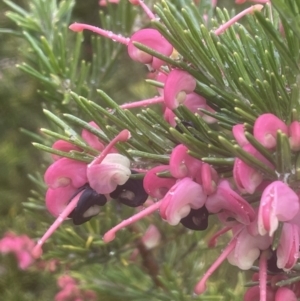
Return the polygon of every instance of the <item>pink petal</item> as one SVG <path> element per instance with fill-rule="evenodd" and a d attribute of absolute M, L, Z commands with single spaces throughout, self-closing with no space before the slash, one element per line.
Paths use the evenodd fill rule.
<path fill-rule="evenodd" d="M 253 265 L 255 261 L 260 255 L 260 251 L 268 249 L 271 244 L 271 240 L 270 237 L 257 235 L 258 236 L 252 236 L 248 231 L 246 227 L 244 227 L 237 237 L 237 243 L 233 251 L 228 255 L 228 261 L 233 265 L 238 266 L 241 270 L 246 270 L 250 269 Z"/>
<path fill-rule="evenodd" d="M 66 141 L 62 140 L 57 140 L 52 146 L 53 149 L 59 150 L 64 152 L 68 152 L 74 150 L 79 151 L 83 151 L 80 148 Z M 53 154 L 52 153 L 52 158 L 56 161 L 63 157 Z"/>
<path fill-rule="evenodd" d="M 286 271 L 292 269 L 293 267 L 297 262 L 299 255 L 299 236 L 300 230 L 298 226 L 293 224 L 288 223 L 284 223 L 282 230 L 280 239 L 279 244 L 277 250 L 277 267 L 286 270 Z"/>
<path fill-rule="evenodd" d="M 290 289 L 286 287 L 279 287 L 277 291 L 275 296 L 275 300 L 273 301 L 296 301 L 298 300 L 297 297 L 294 292 Z"/>
<path fill-rule="evenodd" d="M 144 179 L 143 183 L 145 191 L 152 197 L 159 199 L 163 198 L 170 188 L 176 183 L 176 179 L 172 178 L 168 178 L 158 177 L 156 174 L 160 172 L 166 171 L 170 170 L 168 165 L 161 165 L 153 168 L 148 171 L 145 176 Z"/>
<path fill-rule="evenodd" d="M 163 219 L 165 219 L 169 224 L 173 225 L 177 225 L 180 221 L 180 220 L 188 215 L 191 209 L 198 209 L 204 206 L 207 196 L 203 192 L 202 187 L 189 178 L 185 178 L 178 181 L 168 192 L 162 201 L 160 208 L 160 213 Z"/>
<path fill-rule="evenodd" d="M 78 188 L 82 186 L 87 183 L 87 179 L 86 174 L 87 164 L 82 162 L 66 158 L 61 158 L 48 167 L 46 171 L 44 176 L 44 180 L 47 186 L 54 189 L 59 187 L 66 186 L 70 184 L 75 187 Z"/>
<path fill-rule="evenodd" d="M 88 145 L 97 150 L 102 151 L 104 148 L 105 147 L 103 142 L 99 140 L 99 138 L 90 132 L 85 129 L 83 129 L 81 135 L 82 138 L 86 141 Z M 101 130 L 100 129 L 96 123 L 92 121 L 93 122 L 89 122 L 89 126 L 90 125 L 95 128 L 99 130 Z"/>
<path fill-rule="evenodd" d="M 278 226 L 278 221 L 289 221 L 293 219 L 299 210 L 299 199 L 296 193 L 286 184 L 280 181 L 275 181 L 268 185 L 265 189 L 261 197 L 258 215 L 258 229 L 260 234 L 263 235 L 268 232 L 271 237 Z"/>
<path fill-rule="evenodd" d="M 255 212 L 251 205 L 238 194 L 231 188 L 229 182 L 226 180 L 222 180 L 219 184 L 216 192 L 212 195 L 208 196 L 206 203 L 206 207 L 210 212 L 215 213 L 219 213 L 219 217 L 221 218 L 224 223 L 229 225 L 233 223 L 228 222 L 228 218 L 233 219 L 243 224 L 247 225 L 255 219 Z"/>
<path fill-rule="evenodd" d="M 138 31 L 133 34 L 128 45 L 128 53 L 131 58 L 135 61 L 145 64 L 151 64 L 154 69 L 159 69 L 159 67 L 165 63 L 157 58 L 156 58 L 149 54 L 140 50 L 133 45 L 133 42 L 138 42 L 166 56 L 170 56 L 173 50 L 173 46 L 156 30 L 147 28 L 148 29 L 143 29 Z"/>
<path fill-rule="evenodd" d="M 63 211 L 72 198 L 75 194 L 78 189 L 70 185 L 69 186 L 61 187 L 54 189 L 49 188 L 46 193 L 46 199 L 45 197 L 46 207 L 50 214 L 54 216 L 54 217 L 58 217 Z"/>
<path fill-rule="evenodd" d="M 187 94 L 192 93 L 196 87 L 196 81 L 190 74 L 185 71 L 173 69 L 169 74 L 164 87 L 164 93 L 165 103 L 168 108 L 172 110 L 176 109 L 180 104 L 183 104 L 186 99 Z"/>
<path fill-rule="evenodd" d="M 272 114 L 268 113 L 262 115 L 257 118 L 254 124 L 253 133 L 254 137 L 264 146 L 268 149 L 272 149 L 275 148 L 277 142 L 276 141 L 277 131 L 279 130 L 283 133 L 288 134 L 288 128 L 286 124 L 276 116 Z"/>
<path fill-rule="evenodd" d="M 255 192 L 257 187 L 263 182 L 264 178 L 260 171 L 248 165 L 240 159 L 236 157 L 234 165 L 233 172 L 234 179 L 238 188 L 242 192 L 246 192 L 252 194 Z M 243 149 L 253 156 L 258 159 L 270 168 L 275 168 L 259 151 L 257 151 L 252 145 L 248 144 L 243 147 Z"/>
<path fill-rule="evenodd" d="M 233 135 L 236 140 L 239 146 L 240 145 L 242 147 L 248 144 L 250 144 L 249 143 L 245 136 L 244 131 L 244 125 L 242 124 L 238 124 L 232 127 L 232 131 Z"/>
<path fill-rule="evenodd" d="M 130 162 L 128 158 L 119 154 L 108 154 L 100 164 L 94 164 L 89 166 L 87 170 L 87 176 L 89 181 L 90 187 L 100 194 L 106 194 L 110 193 L 116 189 L 117 185 L 123 185 L 128 180 L 131 173 L 130 166 Z"/>
<path fill-rule="evenodd" d="M 200 175 L 202 163 L 202 162 L 188 154 L 188 149 L 185 145 L 181 144 L 180 144 L 173 148 L 173 149 L 171 154 L 169 163 L 170 165 L 170 171 L 173 177 L 180 179 L 188 176 L 193 178 L 198 176 L 197 175 L 201 176 Z"/>
<path fill-rule="evenodd" d="M 290 146 L 292 151 L 299 151 L 300 149 L 300 122 L 296 121 L 293 121 L 289 126 L 289 133 L 290 139 L 289 137 Z"/>

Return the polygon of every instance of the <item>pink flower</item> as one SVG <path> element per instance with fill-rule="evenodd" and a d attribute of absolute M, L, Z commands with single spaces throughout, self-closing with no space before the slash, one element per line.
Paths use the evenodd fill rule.
<path fill-rule="evenodd" d="M 44 176 L 44 180 L 47 186 L 53 189 L 70 185 L 76 188 L 83 186 L 87 182 L 87 178 L 86 174 L 87 164 L 83 162 L 78 161 L 67 158 L 61 158 L 48 167 L 46 171 Z"/>
<path fill-rule="evenodd" d="M 78 23 L 74 23 L 68 27 L 74 31 L 79 32 L 85 29 L 90 30 L 98 34 L 111 39 L 120 43 L 124 44 L 129 48 L 127 48 L 129 56 L 135 61 L 145 64 L 149 64 L 155 69 L 157 69 L 165 63 L 157 58 L 145 52 L 140 50 L 134 46 L 133 42 L 138 42 L 166 56 L 170 56 L 173 50 L 173 46 L 155 29 L 144 29 L 140 30 L 133 34 L 131 38 L 126 38 L 108 31 L 102 29 L 97 27 L 86 24 Z"/>
<path fill-rule="evenodd" d="M 170 172 L 173 177 L 180 179 L 186 177 L 197 178 L 197 176 L 200 177 L 202 162 L 188 154 L 188 149 L 185 145 L 181 144 L 180 144 L 173 148 L 169 161 L 170 171 Z"/>
<path fill-rule="evenodd" d="M 207 109 L 209 108 L 206 104 L 206 99 L 199 95 L 193 92 L 187 95 L 183 105 L 188 108 L 191 112 L 196 113 L 204 118 L 204 116 L 209 117 L 203 113 L 199 110 L 200 108 L 209 110 Z M 164 113 L 164 119 L 168 122 L 173 126 L 177 125 L 176 124 L 175 119 L 175 115 L 172 110 L 167 107 L 166 106 Z"/>
<path fill-rule="evenodd" d="M 247 225 L 251 223 L 255 218 L 255 214 L 254 210 L 251 205 L 232 189 L 228 181 L 227 180 L 223 180 L 218 184 L 216 192 L 208 197 L 206 203 L 206 207 L 208 211 L 213 213 L 217 213 L 222 222 L 226 224 L 235 224 L 238 222 Z"/>
<path fill-rule="evenodd" d="M 168 165 L 161 165 L 153 168 L 148 171 L 147 172 L 144 178 L 144 188 L 147 193 L 154 198 L 160 199 L 164 197 L 170 188 L 176 183 L 176 179 L 172 178 L 168 178 L 160 177 L 157 176 L 157 173 L 170 170 Z"/>
<path fill-rule="evenodd" d="M 246 192 L 250 194 L 254 193 L 259 185 L 263 182 L 264 178 L 260 171 L 250 166 L 240 159 L 236 158 L 234 163 L 233 174 L 235 182 L 238 188 L 242 192 Z M 269 167 L 274 169 L 274 166 L 257 150 L 249 143 L 242 148 L 247 152 L 252 155 L 259 160 Z"/>
<path fill-rule="evenodd" d="M 95 301 L 97 300 L 97 296 L 95 292 L 90 290 L 84 290 L 80 288 L 76 280 L 70 276 L 66 275 L 63 275 L 58 278 L 57 283 L 57 284 L 61 289 L 55 296 L 55 301 Z"/>
<path fill-rule="evenodd" d="M 292 151 L 299 151 L 300 149 L 300 122 L 297 121 L 293 121 L 289 126 L 289 138 L 290 146 Z"/>
<path fill-rule="evenodd" d="M 89 164 L 87 171 L 87 175 L 88 181 L 92 189 L 94 189 L 97 193 L 102 194 L 108 194 L 112 192 L 116 189 L 117 185 L 122 185 L 126 183 L 129 178 L 131 174 L 130 166 L 130 162 L 128 158 L 122 155 L 118 154 L 108 154 L 100 164 Z"/>
<path fill-rule="evenodd" d="M 297 261 L 299 256 L 299 240 L 300 230 L 298 226 L 293 224 L 288 223 L 284 223 L 281 234 L 279 244 L 277 250 L 277 267 L 280 269 L 289 270 L 293 268 Z"/>
<path fill-rule="evenodd" d="M 229 254 L 227 258 L 229 262 L 233 265 L 237 266 L 243 270 L 247 270 L 251 268 L 260 255 L 260 252 L 269 248 L 271 244 L 271 239 L 267 235 L 263 236 L 259 235 L 254 236 L 249 233 L 247 227 L 243 226 L 238 226 L 237 233 L 238 231 L 237 238 L 237 242 L 233 251 Z"/>
<path fill-rule="evenodd" d="M 147 28 L 140 30 L 133 34 L 128 44 L 128 53 L 131 58 L 135 61 L 145 64 L 149 64 L 155 69 L 159 69 L 165 63 L 159 59 L 145 52 L 140 50 L 134 46 L 133 42 L 138 42 L 166 56 L 170 56 L 173 50 L 173 46 L 161 35 L 161 33 L 154 29 Z"/>
<path fill-rule="evenodd" d="M 293 219 L 296 215 L 299 210 L 299 199 L 296 193 L 286 184 L 280 181 L 275 181 L 268 185 L 265 189 L 262 194 L 259 207 L 258 218 L 258 229 L 260 234 L 264 236 L 267 232 L 271 237 L 278 226 L 279 221 L 285 222 Z"/>
<path fill-rule="evenodd" d="M 232 132 L 234 137 L 239 145 L 242 147 L 248 144 L 250 144 L 249 143 L 245 136 L 244 131 L 244 125 L 242 124 L 238 124 L 232 127 Z"/>
<path fill-rule="evenodd" d="M 17 236 L 16 234 L 9 232 L 8 231 L 0 241 L 0 252 L 4 254 L 8 253 L 12 253 L 16 256 L 18 263 L 18 267 L 23 270 L 27 269 L 34 261 L 34 260 L 31 254 L 31 250 L 33 249 L 35 242 L 26 235 Z"/>
<path fill-rule="evenodd" d="M 248 289 L 247 290 L 244 296 L 244 301 L 261 301 L 260 296 L 260 287 L 258 286 L 254 286 Z M 266 295 L 266 301 L 275 301 L 275 293 L 268 285 Z M 281 301 L 286 301 L 289 299 L 285 299 Z"/>
<path fill-rule="evenodd" d="M 190 74 L 185 71 L 181 70 L 173 69 L 169 74 L 165 83 L 164 90 L 164 95 L 165 103 L 168 108 L 172 110 L 176 109 L 179 105 L 184 103 L 188 94 L 193 92 L 196 87 L 196 81 Z"/>
<path fill-rule="evenodd" d="M 253 133 L 254 137 L 265 147 L 268 149 L 273 149 L 276 147 L 277 141 L 277 131 L 281 130 L 280 131 L 285 134 L 288 134 L 288 128 L 286 124 L 276 116 L 270 113 L 266 113 L 259 116 L 256 120 L 254 124 Z"/>
<path fill-rule="evenodd" d="M 160 213 L 161 217 L 165 220 L 171 225 L 176 225 L 185 217 L 190 213 L 191 209 L 198 209 L 204 206 L 207 196 L 203 192 L 202 187 L 189 178 L 183 178 L 176 183 L 167 193 L 163 199 L 161 203 L 160 209 Z"/>

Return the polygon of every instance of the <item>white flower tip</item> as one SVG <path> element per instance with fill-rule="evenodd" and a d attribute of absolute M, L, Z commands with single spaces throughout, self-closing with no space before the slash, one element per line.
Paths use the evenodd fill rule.
<path fill-rule="evenodd" d="M 70 29 L 75 32 L 79 32 L 83 31 L 83 29 L 82 25 L 77 23 L 74 23 L 70 25 L 69 28 Z"/>
<path fill-rule="evenodd" d="M 114 240 L 115 238 L 115 232 L 109 231 L 108 232 L 104 234 L 103 239 L 104 242 L 107 243 L 108 243 Z"/>
<path fill-rule="evenodd" d="M 264 6 L 260 4 L 256 4 L 258 5 L 254 5 L 253 4 L 252 9 L 253 12 L 257 11 L 261 11 Z"/>

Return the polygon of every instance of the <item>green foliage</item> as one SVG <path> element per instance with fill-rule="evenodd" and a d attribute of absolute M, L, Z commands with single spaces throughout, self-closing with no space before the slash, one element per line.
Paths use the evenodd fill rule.
<path fill-rule="evenodd" d="M 86 144 L 80 136 L 80 130 L 86 129 L 107 143 L 122 129 L 128 129 L 132 136 L 128 142 L 116 145 L 119 151 L 131 159 L 136 167 L 168 163 L 170 153 L 175 144 L 183 143 L 189 147 L 190 154 L 214 166 L 221 177 L 231 176 L 234 157 L 238 157 L 258 169 L 270 178 L 276 178 L 275 172 L 237 146 L 230 132 L 233 125 L 246 122 L 246 136 L 250 143 L 276 165 L 277 170 L 281 173 L 288 172 L 297 158 L 291 157 L 286 136 L 279 133 L 276 156 L 267 151 L 251 134 L 254 121 L 261 114 L 271 112 L 288 123 L 299 118 L 299 55 L 300 43 L 299 4 L 295 1 L 271 0 L 276 10 L 267 5 L 262 11 L 246 17 L 245 22 L 233 25 L 219 36 L 213 32 L 231 18 L 227 9 L 212 10 L 208 1 L 203 1 L 199 7 L 187 1 L 162 1 L 154 5 L 159 19 L 151 22 L 174 46 L 179 53 L 176 59 L 166 57 L 136 42 L 137 47 L 164 60 L 171 66 L 186 70 L 197 79 L 197 92 L 205 97 L 208 103 L 216 112 L 202 111 L 218 120 L 217 124 L 207 125 L 198 114 L 193 114 L 182 106 L 175 110 L 180 131 L 170 127 L 155 107 L 142 110 L 137 114 L 119 108 L 118 103 L 152 92 L 157 83 L 148 80 L 149 89 L 142 80 L 146 71 L 128 59 L 123 46 L 104 38 L 70 32 L 67 27 L 76 17 L 75 21 L 85 20 L 91 12 L 77 16 L 80 4 L 71 0 L 59 1 L 47 1 L 31 0 L 27 9 L 23 9 L 14 2 L 5 0 L 5 4 L 12 10 L 5 15 L 18 26 L 14 30 L 1 29 L 1 33 L 11 33 L 9 43 L 20 45 L 24 50 L 14 74 L 7 73 L 2 98 L 11 97 L 13 105 L 7 101 L 2 105 L 8 115 L 23 116 L 19 125 L 27 129 L 22 131 L 34 138 L 34 146 L 44 151 L 90 163 L 98 152 Z M 209 251 L 206 246 L 209 237 L 216 229 L 211 218 L 211 227 L 208 231 L 199 233 L 188 231 L 181 226 L 171 227 L 161 222 L 155 215 L 118 234 L 115 241 L 107 245 L 102 240 L 101 236 L 114 225 L 135 212 L 113 201 L 104 207 L 99 216 L 81 226 L 76 227 L 67 222 L 56 233 L 46 246 L 45 259 L 56 258 L 71 269 L 71 274 L 78 279 L 83 286 L 95 290 L 103 300 L 240 300 L 243 293 L 244 278 L 233 269 L 224 268 L 216 274 L 205 297 L 194 297 L 191 293 L 194 285 L 221 250 Z M 35 185 L 30 198 L 24 204 L 27 219 L 31 221 L 28 231 L 32 236 L 40 237 L 52 221 L 44 206 L 45 186 L 40 173 L 34 174 L 30 168 L 30 154 L 34 154 L 34 150 L 17 150 L 11 145 L 16 138 L 0 147 L 1 158 L 8 156 L 15 160 L 24 153 L 25 168 Z M 137 8 L 122 0 L 119 5 L 108 5 L 96 21 L 102 27 L 129 37 L 134 30 L 136 22 L 147 23 L 137 13 Z M 163 238 L 159 246 L 144 253 L 140 248 L 138 257 L 132 261 L 131 256 L 147 226 L 152 223 L 158 226 Z M 59 138 L 80 147 L 83 151 L 66 153 L 50 148 L 51 143 Z M 18 89 L 34 98 L 28 107 L 22 103 L 22 98 L 14 99 L 18 95 L 7 93 L 12 89 L 11 82 L 16 80 Z M 33 288 L 29 287 L 29 298 L 7 290 L 7 300 L 31 300 Z M 47 280 L 52 284 L 38 298 L 46 300 L 54 288 L 48 275 L 43 275 L 40 286 Z M 7 179 L 1 180 L 6 186 L 19 190 L 11 184 L 15 176 L 5 164 Z M 13 276 L 7 275 L 2 287 L 9 285 L 10 279 L 18 279 L 20 284 L 25 276 L 20 271 Z M 18 82 L 21 70 L 34 79 L 29 85 Z M 47 116 L 47 129 L 41 129 L 42 135 L 37 135 L 36 127 L 45 126 L 44 116 Z M 14 123 L 5 117 L 2 128 L 14 127 Z M 19 230 L 26 219 L 22 216 L 14 222 Z M 152 259 L 151 264 L 158 269 L 154 273 L 145 261 L 146 257 Z M 100 127 L 102 131 L 95 129 L 87 123 L 93 119 Z M 203 11 L 209 15 L 208 26 L 204 24 Z M 31 283 L 37 280 L 37 271 L 28 273 L 33 277 Z M 192 121 L 193 127 L 183 125 L 185 120 Z M 5 213 L 13 209 L 4 202 Z M 13 196 L 17 195 L 19 202 L 25 199 L 13 191 Z M 35 117 L 32 121 L 29 112 L 35 112 Z M 39 96 L 31 92 L 38 88 Z M 26 112 L 20 112 L 19 104 Z M 12 223 L 4 220 L 3 225 Z M 21 285 L 20 291 L 27 290 Z M 225 238 L 221 246 L 227 244 Z M 41 106 L 45 108 L 42 116 Z M 40 156 L 34 170 L 41 160 Z"/>

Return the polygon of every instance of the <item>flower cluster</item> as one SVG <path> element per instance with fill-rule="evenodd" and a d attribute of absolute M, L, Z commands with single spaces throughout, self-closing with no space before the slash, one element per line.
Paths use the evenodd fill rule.
<path fill-rule="evenodd" d="M 84 290 L 80 288 L 76 280 L 70 276 L 68 275 L 62 275 L 58 278 L 57 283 L 58 287 L 61 289 L 55 296 L 54 300 L 57 301 L 96 301 L 97 297 L 94 291 L 90 290 Z"/>
<path fill-rule="evenodd" d="M 260 269 L 258 276 L 260 285 L 249 289 L 245 296 L 245 301 L 252 300 L 258 295 L 261 301 L 272 300 L 294 300 L 298 294 L 297 286 L 276 288 L 267 286 L 267 272 L 282 274 L 287 271 L 292 271 L 298 259 L 299 252 L 300 222 L 299 189 L 297 182 L 299 178 L 298 172 L 295 168 L 294 156 L 300 149 L 300 123 L 295 120 L 287 122 L 268 112 L 258 116 L 251 124 L 237 123 L 219 139 L 232 145 L 234 152 L 229 176 L 220 176 L 215 166 L 206 162 L 190 150 L 190 144 L 176 141 L 168 155 L 168 164 L 154 164 L 146 170 L 135 170 L 133 162 L 113 149 L 117 142 L 127 142 L 130 138 L 129 130 L 124 130 L 105 147 L 105 143 L 87 131 L 82 132 L 82 138 L 90 148 L 100 152 L 91 163 L 76 161 L 72 159 L 56 157 L 54 162 L 45 172 L 45 181 L 48 187 L 46 198 L 46 205 L 50 213 L 58 218 L 40 241 L 34 250 L 35 257 L 40 255 L 40 247 L 67 216 L 77 225 L 87 221 L 99 212 L 99 206 L 103 206 L 111 199 L 117 199 L 123 204 L 134 207 L 143 205 L 149 197 L 153 203 L 108 231 L 103 237 L 105 242 L 112 241 L 119 230 L 157 211 L 163 220 L 173 226 L 180 224 L 189 229 L 201 231 L 208 227 L 210 215 L 216 215 L 222 228 L 209 242 L 209 246 L 214 246 L 218 237 L 228 231 L 232 231 L 232 238 L 219 257 L 196 285 L 194 291 L 198 294 L 204 293 L 208 278 L 224 260 L 228 259 L 229 263 L 243 270 L 249 270 L 258 259 Z M 125 45 L 132 60 L 146 65 L 154 75 L 158 88 L 156 97 L 132 103 L 125 103 L 119 107 L 125 109 L 161 104 L 163 121 L 184 137 L 184 130 L 196 128 L 191 120 L 183 120 L 179 118 L 178 109 L 183 107 L 190 114 L 200 117 L 203 128 L 207 129 L 207 136 L 213 127 L 217 128 L 215 111 L 217 108 L 196 92 L 197 80 L 188 72 L 166 64 L 162 59 L 141 50 L 137 46 L 141 44 L 166 57 L 171 57 L 176 51 L 168 40 L 156 29 L 148 28 L 139 30 L 130 37 L 124 37 L 91 25 L 75 23 L 69 27 L 74 31 L 90 30 L 100 35 Z M 239 18 L 256 10 L 262 10 L 263 5 L 254 5 L 214 31 L 215 36 L 220 35 Z M 83 151 L 72 144 L 62 141 L 54 143 L 53 148 L 63 151 Z M 142 0 L 131 2 L 142 7 L 151 20 L 157 20 L 155 16 Z M 143 180 L 134 179 L 131 175 L 137 172 L 142 173 Z M 280 278 L 273 276 L 272 282 Z M 191 138 L 197 141 L 197 134 Z M 264 3 L 269 1 L 254 1 Z"/>
<path fill-rule="evenodd" d="M 34 246 L 34 241 L 27 236 L 28 235 L 23 235 L 19 236 L 14 233 L 8 231 L 0 241 L 0 253 L 5 254 L 9 253 L 13 253 L 15 256 L 18 262 L 18 267 L 23 270 L 25 270 L 34 263 L 34 259 L 31 254 L 31 251 Z"/>

